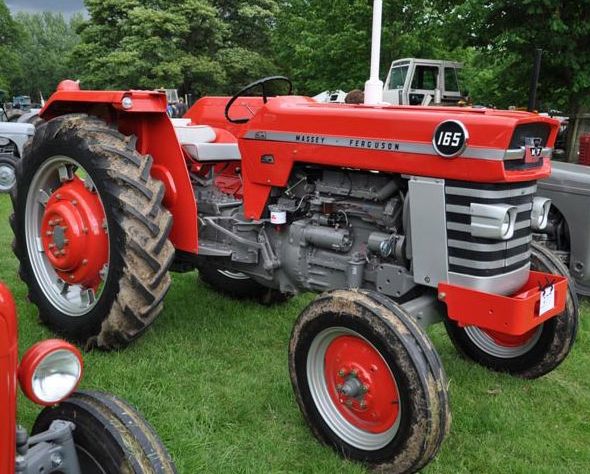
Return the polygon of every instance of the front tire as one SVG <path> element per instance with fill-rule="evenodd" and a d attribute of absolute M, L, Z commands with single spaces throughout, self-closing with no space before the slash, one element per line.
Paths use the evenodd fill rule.
<path fill-rule="evenodd" d="M 289 365 L 291 378 L 297 401 L 308 424 L 316 437 L 346 457 L 373 465 L 392 473 L 416 472 L 426 465 L 437 453 L 448 431 L 451 421 L 446 378 L 439 357 L 425 333 L 399 305 L 374 292 L 337 290 L 320 296 L 302 312 L 292 332 L 289 351 Z"/>
<path fill-rule="evenodd" d="M 73 434 L 81 474 L 118 474 L 122 473 L 145 474 L 173 474 L 177 472 L 173 462 L 165 447 L 153 429 L 137 411 L 127 403 L 112 395 L 95 392 L 78 392 L 57 406 L 44 409 L 37 418 L 32 431 L 33 435 L 47 431 L 53 421 L 59 420 L 73 423 L 75 427 Z"/>
<path fill-rule="evenodd" d="M 507 372 L 520 377 L 531 379 L 540 377 L 552 371 L 562 363 L 570 352 L 576 337 L 578 324 L 578 299 L 573 285 L 570 279 L 565 311 L 522 336 L 513 336 L 473 327 L 462 328 L 447 318 L 445 324 L 450 339 L 462 355 L 490 369 L 501 372 Z M 536 243 L 532 243 L 531 268 L 537 271 L 570 277 L 569 272 L 560 259 L 548 249 Z"/>
<path fill-rule="evenodd" d="M 38 306 L 40 319 L 55 331 L 76 342 L 105 349 L 125 346 L 144 332 L 153 322 L 164 306 L 162 301 L 170 286 L 169 270 L 175 251 L 168 238 L 172 223 L 171 214 L 162 207 L 164 185 L 150 176 L 152 157 L 140 155 L 136 150 L 134 137 L 126 137 L 99 119 L 80 114 L 61 116 L 41 125 L 25 149 L 25 157 L 17 163 L 17 183 L 13 197 L 14 213 L 10 220 L 15 236 L 13 247 L 20 264 L 19 275 L 29 288 L 29 300 Z"/>

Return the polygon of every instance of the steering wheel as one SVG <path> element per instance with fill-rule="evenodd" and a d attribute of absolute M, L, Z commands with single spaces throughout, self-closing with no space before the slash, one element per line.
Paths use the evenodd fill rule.
<path fill-rule="evenodd" d="M 229 115 L 229 111 L 236 101 L 239 98 L 251 90 L 261 86 L 262 89 L 262 96 L 264 104 L 268 103 L 267 88 L 268 83 L 277 81 L 281 82 L 285 82 L 289 85 L 289 89 L 287 95 L 291 95 L 293 91 L 293 84 L 289 78 L 282 76 L 269 76 L 254 82 L 248 85 L 235 94 L 226 105 L 225 112 L 225 118 L 230 122 L 236 124 L 243 124 L 248 122 L 251 118 L 246 118 L 232 119 Z"/>

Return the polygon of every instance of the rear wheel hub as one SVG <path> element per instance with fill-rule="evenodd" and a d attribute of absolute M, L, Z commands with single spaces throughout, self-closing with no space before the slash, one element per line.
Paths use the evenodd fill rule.
<path fill-rule="evenodd" d="M 84 182 L 75 175 L 72 180 L 61 185 L 51 194 L 46 204 L 41 223 L 41 240 L 44 252 L 59 277 L 69 285 L 79 285 L 90 288 L 97 288 L 101 280 L 100 273 L 108 260 L 108 236 L 105 221 L 105 214 L 99 197 L 93 187 L 85 186 Z"/>

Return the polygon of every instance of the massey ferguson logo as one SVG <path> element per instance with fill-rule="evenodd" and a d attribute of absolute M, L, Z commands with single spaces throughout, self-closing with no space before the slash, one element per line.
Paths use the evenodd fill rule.
<path fill-rule="evenodd" d="M 526 137 L 525 140 L 525 157 L 524 159 L 525 163 L 538 163 L 542 155 L 543 150 L 542 139 L 538 138 Z"/>
<path fill-rule="evenodd" d="M 449 120 L 439 124 L 435 131 L 433 138 L 433 146 L 437 154 L 445 158 L 453 158 L 463 153 L 467 146 L 469 136 L 466 128 L 461 122 L 453 120 Z"/>

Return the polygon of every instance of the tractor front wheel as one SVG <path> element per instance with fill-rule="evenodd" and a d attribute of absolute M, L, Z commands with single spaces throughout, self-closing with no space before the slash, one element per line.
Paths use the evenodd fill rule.
<path fill-rule="evenodd" d="M 16 191 L 13 195 L 14 212 L 11 221 L 15 236 L 14 251 L 20 262 L 20 277 L 28 286 L 30 300 L 38 306 L 41 320 L 61 334 L 77 342 L 106 349 L 123 347 L 148 328 L 162 309 L 162 302 L 170 284 L 168 270 L 174 255 L 174 248 L 168 240 L 173 218 L 162 206 L 164 185 L 150 176 L 152 157 L 138 154 L 133 137 L 126 137 L 99 119 L 80 114 L 61 116 L 41 125 L 25 150 L 25 157 L 18 162 Z"/>
<path fill-rule="evenodd" d="M 437 453 L 448 431 L 451 421 L 446 378 L 439 357 L 425 333 L 399 305 L 374 292 L 339 290 L 321 295 L 302 312 L 293 330 L 289 351 L 289 365 L 291 378 L 297 401 L 309 426 L 317 438 L 348 458 L 367 463 L 392 473 L 416 472 L 428 463 Z"/>
<path fill-rule="evenodd" d="M 462 328 L 448 318 L 445 322 L 446 328 L 451 340 L 457 349 L 466 357 L 490 369 L 530 379 L 537 378 L 553 370 L 560 365 L 569 353 L 575 340 L 578 324 L 578 299 L 570 280 L 566 304 L 564 312 L 521 336 L 514 336 L 470 326 Z M 569 272 L 560 259 L 551 251 L 533 242 L 532 246 L 531 265 L 532 270 L 548 273 L 569 276 Z"/>
<path fill-rule="evenodd" d="M 44 409 L 38 417 L 32 431 L 33 435 L 47 431 L 53 422 L 58 420 L 73 423 L 75 427 L 73 437 L 81 473 L 86 474 L 173 474 L 177 472 L 170 455 L 153 429 L 133 407 L 114 396 L 97 392 L 78 392 L 57 406 Z"/>

